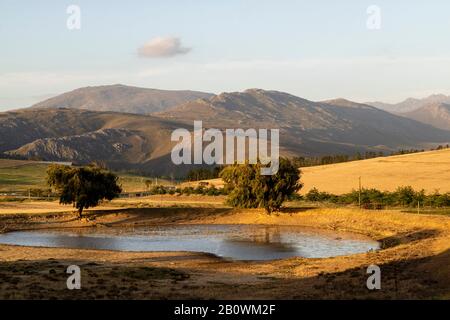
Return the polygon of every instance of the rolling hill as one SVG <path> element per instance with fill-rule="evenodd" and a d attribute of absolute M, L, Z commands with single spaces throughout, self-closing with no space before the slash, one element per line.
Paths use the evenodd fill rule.
<path fill-rule="evenodd" d="M 69 108 L 84 109 L 94 111 L 110 111 L 141 114 L 149 114 L 163 110 L 176 105 L 201 98 L 207 98 L 214 95 L 208 93 L 193 91 L 160 90 L 156 89 L 140 88 L 118 84 L 116 85 L 111 85 L 88 87 L 80 88 L 43 101 L 32 106 L 32 108 Z"/>
<path fill-rule="evenodd" d="M 315 187 L 320 190 L 336 194 L 342 194 L 358 188 L 359 177 L 361 177 L 363 188 L 375 188 L 381 190 L 393 191 L 400 186 L 411 186 L 418 190 L 423 189 L 430 193 L 437 189 L 441 192 L 450 192 L 450 149 L 425 152 L 387 157 L 336 164 L 304 168 L 302 178 L 304 185 L 302 193 L 304 193 Z"/>
<path fill-rule="evenodd" d="M 44 160 L 73 161 L 80 163 L 86 163 L 96 160 L 105 161 L 112 169 L 132 169 L 143 170 L 156 173 L 162 166 L 166 166 L 172 145 L 170 138 L 170 133 L 181 125 L 149 116 L 111 112 L 95 112 L 86 110 L 68 109 L 61 108 L 59 109 L 28 109 L 0 114 L 0 152 L 15 156 L 38 158 Z"/>
<path fill-rule="evenodd" d="M 359 178 L 361 176 L 362 188 L 374 188 L 384 191 L 394 191 L 397 187 L 404 186 L 411 186 L 417 190 L 425 189 L 427 193 L 431 193 L 438 189 L 441 193 L 450 192 L 450 149 L 425 152 L 411 154 L 377 158 L 336 164 L 301 168 L 302 172 L 301 181 L 305 184 L 300 193 L 305 194 L 313 188 L 335 194 L 343 194 L 359 188 Z M 216 187 L 223 187 L 223 181 L 219 179 L 205 180 Z M 183 185 L 197 186 L 199 182 L 188 182 Z"/>
<path fill-rule="evenodd" d="M 23 192 L 27 193 L 29 189 L 37 189 L 46 190 L 49 188 L 46 184 L 46 171 L 49 165 L 50 164 L 38 161 L 10 160 L 8 159 L 0 159 L 0 193 L 11 192 Z M 145 181 L 150 178 L 128 173 L 118 172 L 119 182 L 123 188 L 123 192 L 127 192 L 142 191 L 146 189 Z M 167 184 L 170 182 L 159 179 L 157 183 Z"/>

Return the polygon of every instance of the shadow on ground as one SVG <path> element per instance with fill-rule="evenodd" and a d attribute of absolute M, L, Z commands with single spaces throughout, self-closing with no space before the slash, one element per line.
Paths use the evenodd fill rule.
<path fill-rule="evenodd" d="M 405 244 L 412 243 L 418 241 L 435 237 L 436 237 L 441 233 L 437 230 L 431 229 L 423 230 L 413 232 L 409 232 L 396 234 L 392 236 L 384 238 L 379 240 L 383 249 L 393 247 L 401 244 Z"/>
<path fill-rule="evenodd" d="M 116 263 L 107 263 L 58 259 L 28 261 L 0 262 L 0 299 L 7 299 L 434 299 L 449 296 L 449 277 L 450 249 L 438 255 L 423 258 L 394 261 L 379 265 L 381 269 L 381 290 L 367 290 L 366 283 L 369 274 L 366 273 L 367 265 L 335 273 L 320 273 L 316 276 L 303 278 L 292 276 L 279 277 L 266 273 L 239 273 L 228 271 L 226 265 L 218 259 L 200 264 L 199 268 L 191 269 L 175 263 L 179 258 L 176 253 L 168 257 L 166 261 L 148 259 L 127 265 Z M 82 286 L 81 290 L 68 290 L 66 286 L 67 275 L 66 270 L 70 264 L 78 264 L 82 270 L 81 278 Z M 177 265 L 169 268 L 155 265 L 162 262 L 166 265 Z"/>

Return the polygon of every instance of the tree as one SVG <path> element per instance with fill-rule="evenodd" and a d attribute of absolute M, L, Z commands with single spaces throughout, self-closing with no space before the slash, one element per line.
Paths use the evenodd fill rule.
<path fill-rule="evenodd" d="M 415 200 L 416 194 L 415 190 L 410 186 L 405 186 L 407 187 L 398 187 L 396 191 L 395 192 L 398 205 L 399 204 L 403 206 L 408 206 L 412 204 L 413 204 L 414 200 Z"/>
<path fill-rule="evenodd" d="M 234 207 L 247 208 L 264 208 L 269 214 L 280 209 L 283 202 L 291 195 L 301 189 L 302 185 L 299 181 L 300 177 L 300 171 L 287 158 L 280 158 L 279 171 L 274 175 L 261 175 L 260 173 L 262 166 L 259 162 L 256 164 L 237 164 L 225 167 L 221 172 L 220 176 L 225 182 L 225 189 L 229 191 L 227 203 Z"/>
<path fill-rule="evenodd" d="M 118 177 L 110 171 L 101 168 L 95 165 L 91 165 L 84 167 L 73 167 L 61 165 L 51 165 L 47 171 L 47 182 L 50 187 L 54 187 L 59 194 L 61 204 L 73 204 L 77 208 L 79 217 L 81 219 L 83 210 L 88 208 L 97 206 L 102 199 L 112 200 L 118 196 L 122 190 L 118 183 Z"/>

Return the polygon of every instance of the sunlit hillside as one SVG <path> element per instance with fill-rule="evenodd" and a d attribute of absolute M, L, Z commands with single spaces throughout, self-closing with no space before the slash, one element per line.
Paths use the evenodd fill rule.
<path fill-rule="evenodd" d="M 304 186 L 302 193 L 304 193 L 315 187 L 320 190 L 336 194 L 342 194 L 358 188 L 360 176 L 363 188 L 375 188 L 381 190 L 393 191 L 399 186 L 411 186 L 418 190 L 424 189 L 429 193 L 437 189 L 441 192 L 450 192 L 450 149 L 444 150 L 427 152 L 412 154 L 378 158 L 366 160 L 336 164 L 312 167 L 302 169 L 303 172 L 302 179 Z"/>
<path fill-rule="evenodd" d="M 411 186 L 418 190 L 424 189 L 429 193 L 433 192 L 437 189 L 441 192 L 450 192 L 450 149 L 403 155 L 386 157 L 328 165 L 310 167 L 302 168 L 302 176 L 301 180 L 305 184 L 300 193 L 304 194 L 314 187 L 320 190 L 336 194 L 342 194 L 359 188 L 359 177 L 361 177 L 362 188 L 375 188 L 384 191 L 393 191 L 400 186 Z M 219 179 L 208 180 L 208 184 L 213 184 L 218 187 L 223 187 L 223 182 Z M 185 184 L 194 186 L 198 184 L 193 182 Z"/>

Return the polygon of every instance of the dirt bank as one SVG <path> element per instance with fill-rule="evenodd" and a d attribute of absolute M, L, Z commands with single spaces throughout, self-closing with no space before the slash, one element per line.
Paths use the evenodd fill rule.
<path fill-rule="evenodd" d="M 357 298 L 418 299 L 450 298 L 450 218 L 443 216 L 434 216 L 407 214 L 393 211 L 363 211 L 348 209 L 292 209 L 282 214 L 269 216 L 258 210 L 233 210 L 226 208 L 129 208 L 91 212 L 84 221 L 76 221 L 71 214 L 33 215 L 1 215 L 0 220 L 0 230 L 61 227 L 68 226 L 95 226 L 100 228 L 122 226 L 170 223 L 193 223 L 298 225 L 361 233 L 382 242 L 383 250 L 349 256 L 321 259 L 294 258 L 274 261 L 254 262 L 227 261 L 205 254 L 176 252 L 160 253 L 137 253 L 91 250 L 52 248 L 37 248 L 0 245 L 0 298 L 73 299 L 82 298 L 173 299 L 177 298 L 230 299 L 348 299 Z M 80 265 L 82 272 L 82 289 L 69 291 L 66 287 L 66 267 L 72 264 Z M 366 288 L 367 267 L 372 264 L 380 265 L 382 276 L 382 290 L 370 291 Z"/>

